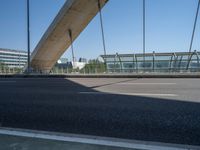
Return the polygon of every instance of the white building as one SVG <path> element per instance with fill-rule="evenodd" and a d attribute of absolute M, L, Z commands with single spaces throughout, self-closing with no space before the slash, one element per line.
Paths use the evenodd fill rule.
<path fill-rule="evenodd" d="M 23 68 L 27 62 L 27 56 L 28 58 L 27 52 L 23 51 L 15 50 L 8 49 L 4 49 L 0 48 L 0 63 L 6 66 L 6 67 L 13 68 Z"/>
<path fill-rule="evenodd" d="M 86 62 L 72 62 L 73 69 L 79 69 L 80 70 L 84 68 L 86 64 Z"/>

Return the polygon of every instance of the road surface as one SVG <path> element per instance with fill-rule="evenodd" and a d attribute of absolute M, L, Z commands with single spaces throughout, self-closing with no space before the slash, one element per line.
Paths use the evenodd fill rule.
<path fill-rule="evenodd" d="M 200 79 L 116 79 L 112 78 L 108 79 L 80 78 L 75 79 L 53 78 L 49 79 L 29 78 L 20 79 L 10 78 L 11 79 L 0 78 L 0 126 L 5 127 L 20 128 L 68 133 L 81 134 L 128 139 L 154 141 L 172 143 L 196 145 L 200 145 Z"/>

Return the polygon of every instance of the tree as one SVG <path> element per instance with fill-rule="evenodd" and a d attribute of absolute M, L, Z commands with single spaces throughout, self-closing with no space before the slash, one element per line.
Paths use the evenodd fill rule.
<path fill-rule="evenodd" d="M 105 64 L 104 63 L 99 61 L 100 60 L 94 59 L 92 59 L 88 61 L 88 65 L 87 63 L 86 65 L 81 71 L 82 73 L 83 69 L 86 73 L 104 73 L 106 70 Z"/>

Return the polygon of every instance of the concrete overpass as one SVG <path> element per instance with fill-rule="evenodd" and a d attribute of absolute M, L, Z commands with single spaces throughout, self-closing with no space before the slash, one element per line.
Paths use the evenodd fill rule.
<path fill-rule="evenodd" d="M 40 70 L 46 72 L 50 71 L 56 62 L 62 55 L 70 45 L 71 44 L 71 40 L 69 34 L 68 36 L 68 31 L 71 30 L 72 32 L 72 41 L 74 41 L 89 23 L 97 14 L 99 10 L 98 5 L 98 0 L 67 0 L 64 5 L 61 9 L 58 14 L 45 33 L 34 50 L 31 56 L 31 67 L 35 70 Z M 101 6 L 100 5 L 101 8 L 105 5 L 108 0 L 100 0 Z"/>

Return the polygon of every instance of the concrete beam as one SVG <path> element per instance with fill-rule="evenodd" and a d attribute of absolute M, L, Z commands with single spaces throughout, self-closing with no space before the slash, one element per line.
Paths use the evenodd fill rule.
<path fill-rule="evenodd" d="M 34 50 L 31 56 L 31 67 L 36 70 L 41 70 L 45 72 L 49 72 L 56 62 L 68 48 L 70 45 L 70 38 L 68 34 L 68 30 L 70 29 L 72 30 L 72 34 L 73 40 L 74 41 L 94 17 L 97 15 L 98 11 L 98 0 L 67 0 L 62 8 L 52 23 L 47 30 Z M 100 0 L 101 4 L 101 8 L 102 7 L 106 4 L 107 0 Z"/>

